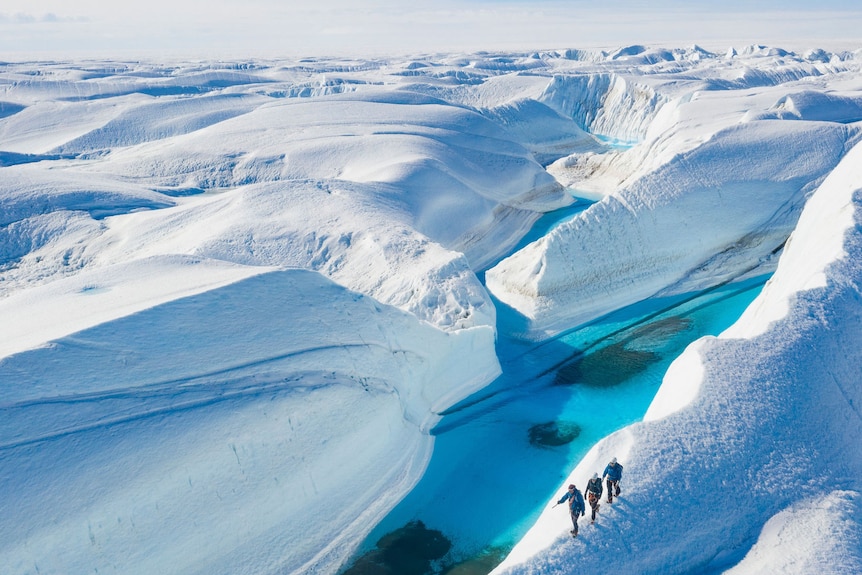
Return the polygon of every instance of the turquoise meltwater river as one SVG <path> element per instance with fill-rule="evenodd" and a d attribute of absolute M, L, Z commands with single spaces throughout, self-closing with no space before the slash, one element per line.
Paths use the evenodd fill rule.
<path fill-rule="evenodd" d="M 488 573 L 521 538 L 549 502 L 560 495 L 557 488 L 580 459 L 601 438 L 642 418 L 658 389 L 667 367 L 691 342 L 704 335 L 716 335 L 731 325 L 759 292 L 768 275 L 676 297 L 645 300 L 541 343 L 520 341 L 507 336 L 521 317 L 498 301 L 498 352 L 503 372 L 491 385 L 447 411 L 432 433 L 436 436 L 433 455 L 426 473 L 411 493 L 378 525 L 363 544 L 360 557 L 343 573 L 351 575 L 433 575 L 475 575 Z M 583 202 L 542 218 L 522 244 L 541 236 L 560 221 L 588 206 Z"/>

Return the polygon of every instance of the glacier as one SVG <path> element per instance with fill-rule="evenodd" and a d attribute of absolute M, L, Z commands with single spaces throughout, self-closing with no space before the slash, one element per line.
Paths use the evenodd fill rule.
<path fill-rule="evenodd" d="M 642 573 L 749 572 L 767 568 L 793 574 L 862 572 L 859 439 L 860 191 L 862 184 L 862 56 L 859 51 L 790 51 L 755 45 L 715 54 L 699 47 L 424 55 L 386 58 L 171 62 L 106 60 L 4 62 L 0 68 L 0 503 L 0 563 L 8 573 L 336 573 L 347 565 L 362 539 L 417 484 L 434 452 L 433 429 L 446 411 L 499 376 L 497 306 L 506 305 L 525 318 L 514 337 L 541 342 L 642 299 L 690 293 L 772 272 L 774 276 L 736 324 L 718 337 L 697 339 L 671 366 L 644 420 L 602 439 L 565 478 L 580 485 L 614 455 L 626 466 L 623 497 L 572 542 L 566 514 L 549 508 L 494 573 L 562 573 L 618 570 Z M 533 243 L 514 249 L 543 214 L 568 207 L 580 196 L 596 202 Z"/>
<path fill-rule="evenodd" d="M 835 168 L 807 203 L 771 280 L 737 323 L 717 337 L 697 340 L 673 363 L 643 421 L 605 438 L 579 463 L 567 481 L 584 485 L 592 470 L 601 470 L 614 453 L 626 462 L 623 498 L 614 503 L 600 522 L 600 532 L 583 543 L 570 544 L 568 517 L 548 509 L 495 573 L 571 573 L 572 565 L 594 562 L 603 568 L 640 573 L 750 573 L 754 572 L 813 573 L 854 573 L 862 570 L 862 531 L 858 522 L 860 461 L 856 447 L 860 440 L 858 369 L 862 356 L 855 342 L 860 335 L 860 219 L 862 215 L 862 146 L 856 146 Z"/>

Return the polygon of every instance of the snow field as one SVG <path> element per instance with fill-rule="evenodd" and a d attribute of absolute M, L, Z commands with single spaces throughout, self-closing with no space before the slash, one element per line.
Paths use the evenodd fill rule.
<path fill-rule="evenodd" d="M 444 410 L 493 380 L 501 372 L 494 350 L 497 312 L 476 274 L 488 267 L 487 288 L 532 320 L 523 337 L 542 338 L 654 293 L 681 293 L 771 269 L 810 194 L 829 205 L 809 210 L 831 224 L 801 224 L 780 260 L 813 266 L 801 285 L 790 262 L 738 328 L 746 338 L 698 342 L 667 376 L 666 389 L 683 389 L 693 353 L 703 367 L 698 389 L 659 395 L 652 419 L 604 439 L 572 472 L 576 481 L 614 454 L 626 465 L 623 499 L 603 515 L 588 558 L 597 566 L 656 573 L 759 565 L 787 545 L 777 530 L 789 510 L 835 508 L 849 518 L 858 492 L 859 460 L 843 457 L 842 446 L 858 444 L 858 385 L 858 239 L 853 228 L 832 225 L 834 213 L 859 215 L 848 195 L 858 189 L 858 142 L 858 53 L 797 54 L 755 46 L 722 56 L 698 49 L 666 50 L 632 46 L 613 52 L 552 51 L 517 55 L 452 55 L 421 59 L 231 63 L 66 62 L 6 63 L 0 70 L 0 308 L 4 324 L 0 371 L 0 564 L 18 573 L 335 573 L 379 520 L 417 483 L 432 454 L 431 428 Z M 587 556 L 581 541 L 553 546 L 567 517 L 543 517 L 499 572 L 564 573 Z M 568 186 L 605 199 L 497 265 L 543 213 L 572 204 Z M 859 570 L 858 525 L 837 520 L 834 565 Z M 655 531 L 655 523 L 680 514 L 680 504 L 691 521 L 676 530 Z M 800 569 L 821 561 L 814 547 L 793 559 Z M 727 500 L 726 489 L 751 487 L 754 497 Z M 769 474 L 749 464 L 766 461 Z"/>

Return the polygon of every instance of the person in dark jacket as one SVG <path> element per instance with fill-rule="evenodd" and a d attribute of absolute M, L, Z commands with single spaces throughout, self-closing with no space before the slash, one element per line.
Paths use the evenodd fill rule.
<path fill-rule="evenodd" d="M 583 497 L 574 484 L 570 484 L 566 493 L 558 500 L 557 504 L 561 504 L 569 500 L 569 507 L 571 519 L 573 524 L 573 528 L 570 532 L 574 538 L 578 535 L 578 517 L 585 515 L 585 505 Z"/>
<path fill-rule="evenodd" d="M 607 492 L 607 503 L 612 504 L 614 496 L 620 496 L 620 491 L 619 482 L 622 476 L 623 466 L 617 462 L 616 456 L 614 457 L 605 468 L 602 478 L 606 478 Z"/>
<path fill-rule="evenodd" d="M 585 493 L 588 497 L 589 503 L 592 509 L 592 518 L 591 522 L 594 523 L 600 506 L 599 502 L 603 491 L 602 482 L 597 473 L 594 473 L 592 478 L 588 481 Z"/>

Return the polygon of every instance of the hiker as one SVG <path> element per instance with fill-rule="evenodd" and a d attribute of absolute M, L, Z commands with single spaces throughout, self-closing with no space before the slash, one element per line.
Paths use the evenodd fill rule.
<path fill-rule="evenodd" d="M 614 495 L 619 496 L 620 492 L 619 482 L 622 476 L 623 466 L 617 462 L 617 458 L 613 457 L 605 469 L 602 477 L 603 479 L 607 478 L 606 482 L 607 488 L 607 503 L 612 504 Z"/>
<path fill-rule="evenodd" d="M 570 532 L 574 538 L 578 536 L 578 517 L 585 515 L 585 506 L 583 497 L 574 484 L 570 484 L 567 491 L 556 504 L 562 504 L 568 500 L 569 502 L 570 515 L 573 523 L 573 528 Z"/>
<path fill-rule="evenodd" d="M 592 518 L 591 523 L 594 523 L 600 506 L 599 503 L 603 490 L 602 486 L 602 482 L 597 473 L 594 473 L 592 477 L 588 482 L 585 492 L 588 496 L 588 500 L 592 510 Z"/>

